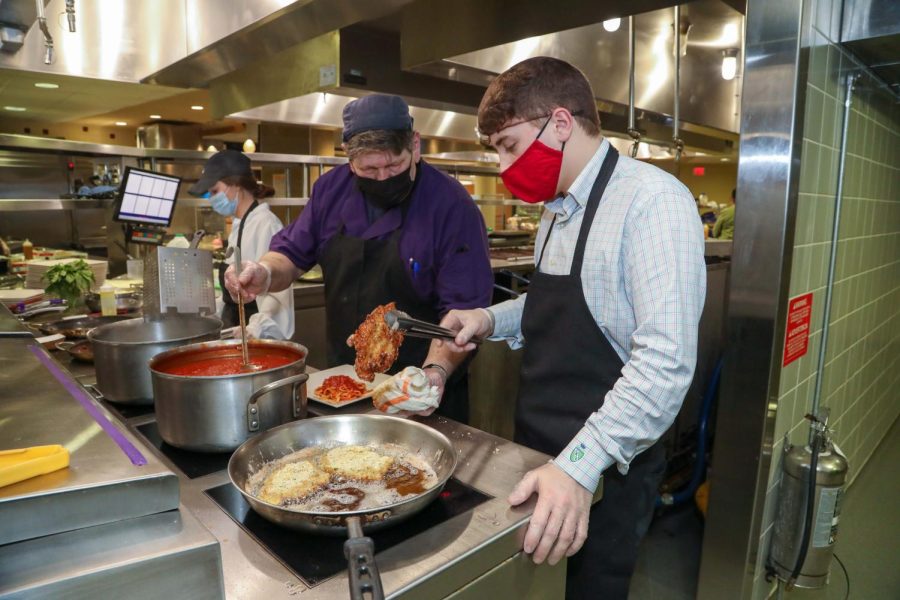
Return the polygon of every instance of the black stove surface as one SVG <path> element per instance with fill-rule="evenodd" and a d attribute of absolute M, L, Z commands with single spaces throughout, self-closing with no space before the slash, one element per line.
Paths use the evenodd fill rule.
<path fill-rule="evenodd" d="M 145 405 L 133 405 L 117 404 L 104 399 L 102 401 L 103 405 L 117 414 L 124 420 L 131 418 L 142 416 L 154 413 L 155 408 L 153 404 Z"/>
<path fill-rule="evenodd" d="M 262 518 L 254 511 L 235 487 L 229 483 L 205 490 L 206 494 L 224 510 L 249 534 L 253 537 L 283 564 L 311 588 L 347 568 L 347 562 L 342 549 L 347 537 L 307 534 L 290 530 L 276 525 Z M 439 497 L 417 514 L 397 526 L 367 534 L 373 539 L 377 554 L 473 508 L 492 498 L 451 477 Z"/>
<path fill-rule="evenodd" d="M 159 449 L 188 478 L 192 479 L 221 471 L 227 468 L 228 461 L 232 453 L 209 453 L 195 452 L 176 448 L 164 442 L 160 436 L 157 423 L 153 421 L 136 427 L 138 430 L 150 444 Z"/>

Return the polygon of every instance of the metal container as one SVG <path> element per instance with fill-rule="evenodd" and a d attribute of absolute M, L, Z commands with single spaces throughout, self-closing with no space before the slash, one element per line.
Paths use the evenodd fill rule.
<path fill-rule="evenodd" d="M 429 504 L 441 491 L 457 466 L 457 454 L 448 438 L 431 427 L 407 419 L 378 415 L 337 415 L 308 419 L 280 426 L 245 443 L 230 458 L 228 466 L 229 477 L 253 509 L 267 520 L 290 529 L 317 534 L 346 535 L 349 518 L 358 518 L 364 530 L 368 532 L 391 526 L 415 514 Z M 431 466 L 439 479 L 436 485 L 422 493 L 389 505 L 363 510 L 350 511 L 320 512 L 292 510 L 260 500 L 249 492 L 248 479 L 267 463 L 307 447 L 334 443 L 366 445 L 392 444 L 403 446 Z"/>
<path fill-rule="evenodd" d="M 813 499 L 812 526 L 808 550 L 795 585 L 801 588 L 819 588 L 826 585 L 833 554 L 839 519 L 841 498 L 848 471 L 848 461 L 828 441 L 819 453 L 815 473 L 815 491 Z M 812 454 L 810 446 L 788 446 L 783 457 L 783 468 L 770 557 L 778 575 L 784 581 L 790 581 L 792 571 L 797 562 L 804 528 L 804 514 L 808 499 L 808 486 Z"/>
<path fill-rule="evenodd" d="M 88 333 L 88 339 L 92 342 L 97 380 L 97 387 L 105 398 L 115 403 L 148 405 L 153 403 L 153 391 L 148 362 L 155 355 L 174 348 L 197 342 L 219 339 L 222 323 L 218 318 L 192 315 L 179 315 L 150 318 L 136 318 L 100 326 L 93 329 Z"/>
<path fill-rule="evenodd" d="M 240 340 L 225 340 L 190 345 L 159 354 L 149 362 L 160 437 L 170 445 L 189 450 L 203 452 L 223 452 L 233 450 L 256 434 L 277 426 L 306 416 L 307 408 L 305 361 L 309 351 L 303 346 L 289 341 L 267 340 L 253 340 L 249 341 L 251 356 L 256 348 L 282 348 L 297 354 L 297 361 L 267 370 L 219 376 L 192 376 L 171 374 L 161 370 L 166 364 L 201 357 L 204 353 L 219 354 L 222 349 L 232 349 L 236 357 L 241 355 Z"/>
<path fill-rule="evenodd" d="M 117 290 L 115 294 L 116 307 L 117 311 L 128 312 L 135 312 L 140 310 L 143 305 L 143 296 L 142 292 L 134 290 Z M 100 293 L 90 292 L 84 295 L 85 303 L 91 312 L 101 312 Z"/>

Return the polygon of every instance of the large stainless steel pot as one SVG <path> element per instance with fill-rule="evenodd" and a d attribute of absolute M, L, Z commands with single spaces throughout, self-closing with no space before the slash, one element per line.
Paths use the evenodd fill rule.
<path fill-rule="evenodd" d="M 402 418 L 378 415 L 338 415 L 306 419 L 277 427 L 244 443 L 230 458 L 228 466 L 229 477 L 254 510 L 268 520 L 291 529 L 313 533 L 346 534 L 348 517 L 359 517 L 364 530 L 371 531 L 392 525 L 416 513 L 432 501 L 441 491 L 455 469 L 457 462 L 457 456 L 450 441 L 441 433 L 426 425 Z M 393 444 L 400 445 L 426 462 L 433 468 L 438 478 L 436 485 L 422 493 L 389 505 L 367 510 L 328 512 L 296 511 L 262 501 L 251 494 L 247 486 L 249 477 L 267 463 L 307 447 L 334 443 L 366 445 Z"/>
<path fill-rule="evenodd" d="M 233 450 L 258 433 L 299 418 L 305 418 L 307 409 L 305 362 L 308 352 L 304 346 L 288 341 L 266 340 L 249 340 L 251 359 L 255 348 L 283 349 L 297 354 L 297 360 L 286 365 L 262 371 L 216 376 L 195 376 L 175 375 L 159 369 L 167 364 L 177 364 L 179 360 L 195 359 L 205 353 L 219 355 L 223 349 L 232 349 L 235 356 L 241 356 L 240 340 L 226 340 L 189 345 L 159 354 L 149 362 L 160 437 L 169 444 L 184 449 L 203 452 L 223 452 Z"/>
<path fill-rule="evenodd" d="M 111 401 L 124 404 L 139 404 L 144 405 L 153 403 L 153 391 L 148 363 L 153 356 L 170 349 L 200 341 L 213 340 L 220 338 L 222 323 L 217 317 L 190 315 L 167 316 L 130 319 L 97 327 L 87 333 L 93 348 L 98 388 L 104 397 Z"/>

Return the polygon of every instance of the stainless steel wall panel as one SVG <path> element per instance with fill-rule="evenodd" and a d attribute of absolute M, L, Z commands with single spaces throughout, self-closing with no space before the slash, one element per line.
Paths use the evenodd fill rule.
<path fill-rule="evenodd" d="M 699 600 L 749 599 L 758 570 L 760 525 L 770 464 L 784 330 L 783 319 L 790 277 L 805 92 L 805 63 L 801 58 L 802 0 L 761 0 L 748 6 L 737 194 L 741 198 L 736 219 L 740 225 L 735 231 L 727 322 L 728 342 L 720 394 L 714 451 L 716 467 L 711 474 L 709 512 L 705 532 L 698 595 Z"/>

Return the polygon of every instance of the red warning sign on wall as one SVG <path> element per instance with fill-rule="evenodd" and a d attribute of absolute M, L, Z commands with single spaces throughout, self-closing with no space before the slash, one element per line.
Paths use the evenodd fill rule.
<path fill-rule="evenodd" d="M 790 300 L 788 312 L 784 348 L 783 367 L 805 355 L 808 349 L 809 333 L 812 311 L 813 293 L 807 293 Z"/>

